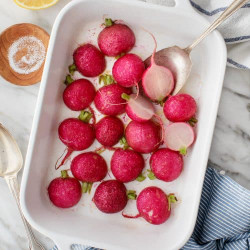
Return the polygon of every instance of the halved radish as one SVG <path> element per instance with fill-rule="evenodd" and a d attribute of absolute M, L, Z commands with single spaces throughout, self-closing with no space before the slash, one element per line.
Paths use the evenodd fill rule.
<path fill-rule="evenodd" d="M 157 44 L 155 39 L 153 35 L 150 32 L 150 34 L 153 38 L 155 43 L 155 47 L 153 53 L 151 57 L 151 63 L 149 67 L 144 72 L 142 78 L 142 85 L 144 92 L 152 101 L 156 101 L 160 102 L 162 101 L 173 91 L 174 87 L 174 78 L 172 73 L 168 68 L 156 64 L 154 59 L 156 51 Z"/>
<path fill-rule="evenodd" d="M 173 123 L 166 127 L 164 133 L 164 142 L 166 146 L 170 149 L 175 151 L 179 151 L 181 154 L 185 155 L 188 147 L 191 146 L 195 139 L 195 134 L 193 128 L 188 124 L 184 122 L 176 122 L 178 123 Z"/>
<path fill-rule="evenodd" d="M 126 112 L 129 117 L 133 120 L 139 122 L 145 122 L 149 120 L 154 116 L 155 112 L 155 110 L 153 104 L 147 99 L 138 94 L 138 96 L 135 94 L 128 95 L 124 93 L 123 95 L 122 93 L 122 98 L 128 101 L 127 105 L 126 106 Z"/>

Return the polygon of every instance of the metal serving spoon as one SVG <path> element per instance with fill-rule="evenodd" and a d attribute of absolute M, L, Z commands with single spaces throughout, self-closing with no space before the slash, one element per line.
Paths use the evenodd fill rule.
<path fill-rule="evenodd" d="M 36 239 L 32 231 L 31 227 L 26 220 L 22 212 L 19 199 L 19 188 L 17 180 L 17 175 L 23 165 L 23 158 L 20 150 L 15 140 L 5 127 L 0 124 L 0 176 L 5 178 L 10 190 L 14 197 L 18 207 L 23 223 L 25 227 L 29 242 L 29 249 L 34 250 L 46 250 Z"/>
<path fill-rule="evenodd" d="M 176 85 L 173 94 L 174 95 L 179 92 L 179 90 L 183 87 L 186 82 L 192 68 L 192 64 L 190 56 L 190 52 L 208 35 L 215 29 L 230 16 L 250 0 L 234 0 L 230 6 L 214 21 L 210 27 L 205 30 L 203 34 L 194 41 L 191 45 L 184 49 L 177 46 L 166 48 L 156 52 L 155 56 L 155 60 L 156 64 L 164 66 L 170 69 L 173 73 L 176 81 Z M 146 65 L 150 65 L 150 57 L 145 60 Z"/>

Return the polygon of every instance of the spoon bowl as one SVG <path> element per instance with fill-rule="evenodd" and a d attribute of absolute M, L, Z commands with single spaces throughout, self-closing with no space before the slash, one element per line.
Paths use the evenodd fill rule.
<path fill-rule="evenodd" d="M 23 158 L 20 150 L 15 140 L 8 130 L 0 123 L 0 176 L 5 178 L 10 190 L 14 197 L 22 219 L 23 223 L 25 227 L 29 242 L 29 249 L 34 250 L 46 250 L 36 239 L 34 235 L 30 226 L 26 220 L 22 212 L 19 199 L 19 188 L 17 180 L 17 175 L 23 165 Z"/>
<path fill-rule="evenodd" d="M 16 174 L 19 172 L 23 165 L 23 158 L 20 150 L 15 140 L 6 128 L 0 123 L 0 176 L 3 177 L 11 176 Z"/>
<path fill-rule="evenodd" d="M 155 53 L 155 63 L 159 65 L 167 67 L 173 74 L 176 85 L 172 94 L 174 95 L 178 93 L 185 83 L 190 74 L 192 66 L 192 62 L 190 58 L 189 53 L 186 49 L 181 49 L 181 48 L 177 46 L 173 46 L 173 47 L 166 48 L 159 51 Z M 151 56 L 145 60 L 146 67 L 150 66 L 150 62 Z"/>

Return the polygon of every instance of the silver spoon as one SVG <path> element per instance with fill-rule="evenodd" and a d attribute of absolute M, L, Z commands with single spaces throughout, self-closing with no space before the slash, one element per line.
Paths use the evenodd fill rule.
<path fill-rule="evenodd" d="M 10 190 L 14 197 L 18 207 L 23 223 L 25 227 L 29 242 L 29 249 L 34 250 L 46 250 L 36 239 L 32 231 L 31 227 L 26 220 L 22 212 L 19 199 L 19 188 L 17 180 L 17 175 L 23 165 L 23 158 L 20 150 L 15 140 L 12 136 L 8 131 L 8 130 L 3 127 L 0 122 L 0 176 L 5 178 Z"/>
<path fill-rule="evenodd" d="M 174 90 L 173 95 L 177 94 L 184 85 L 185 84 L 190 73 L 191 72 L 192 64 L 190 56 L 190 52 L 208 35 L 215 29 L 230 16 L 250 0 L 234 0 L 230 6 L 214 21 L 210 27 L 205 30 L 203 34 L 194 41 L 191 45 L 184 49 L 177 46 L 166 48 L 156 52 L 155 56 L 155 60 L 156 64 L 164 66 L 170 69 L 173 73 L 176 81 L 176 85 Z M 150 56 L 145 62 L 147 66 L 150 65 Z"/>

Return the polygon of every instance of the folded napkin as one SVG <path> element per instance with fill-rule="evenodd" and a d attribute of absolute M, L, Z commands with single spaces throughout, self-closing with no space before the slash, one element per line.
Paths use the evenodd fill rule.
<path fill-rule="evenodd" d="M 190 239 L 182 249 L 185 250 L 191 250 L 195 249 L 210 250 L 216 249 L 220 250 L 245 250 L 250 249 L 250 191 L 244 188 L 227 176 L 222 175 L 212 168 L 208 168 L 206 174 L 201 199 L 196 225 L 193 233 Z"/>
<path fill-rule="evenodd" d="M 202 194 L 196 225 L 193 233 L 190 239 L 182 249 L 185 250 L 192 250 L 196 249 L 203 250 L 212 250 L 216 249 L 221 250 L 245 250 L 250 249 L 250 191 L 244 188 L 227 176 L 222 175 L 214 169 L 209 167 L 206 172 Z M 72 250 L 100 250 L 100 249 L 77 244 L 73 244 L 71 247 Z M 59 250 L 56 246 L 51 250 Z"/>

